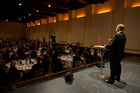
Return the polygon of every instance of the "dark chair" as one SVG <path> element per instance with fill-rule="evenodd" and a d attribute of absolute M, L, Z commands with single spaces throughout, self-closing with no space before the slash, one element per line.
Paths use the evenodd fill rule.
<path fill-rule="evenodd" d="M 39 77 L 44 75 L 44 70 L 45 69 L 41 68 L 37 70 L 35 70 L 35 78 Z"/>

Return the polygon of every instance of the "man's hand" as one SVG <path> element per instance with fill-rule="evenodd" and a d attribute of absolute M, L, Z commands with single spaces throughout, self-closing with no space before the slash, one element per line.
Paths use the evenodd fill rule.
<path fill-rule="evenodd" d="M 104 48 L 106 48 L 106 45 L 104 45 Z"/>
<path fill-rule="evenodd" d="M 110 43 L 112 39 L 113 38 L 109 38 L 108 41 Z"/>

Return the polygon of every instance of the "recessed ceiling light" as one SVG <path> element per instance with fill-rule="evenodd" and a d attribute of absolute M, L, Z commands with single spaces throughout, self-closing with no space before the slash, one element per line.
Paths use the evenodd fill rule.
<path fill-rule="evenodd" d="M 18 19 L 21 20 L 21 18 Z"/>
<path fill-rule="evenodd" d="M 29 13 L 29 16 L 31 16 L 31 13 Z"/>
<path fill-rule="evenodd" d="M 17 4 L 20 6 L 22 6 L 22 3 L 20 2 Z"/>
<path fill-rule="evenodd" d="M 50 3 L 48 6 L 49 7 L 51 7 Z"/>
<path fill-rule="evenodd" d="M 39 12 L 39 10 L 36 10 L 36 12 Z"/>
<path fill-rule="evenodd" d="M 6 23 L 8 20 L 9 19 L 6 19 Z"/>

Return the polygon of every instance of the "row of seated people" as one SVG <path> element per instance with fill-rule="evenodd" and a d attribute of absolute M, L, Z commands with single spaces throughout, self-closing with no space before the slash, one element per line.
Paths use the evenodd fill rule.
<path fill-rule="evenodd" d="M 86 62 L 85 64 L 88 64 L 94 62 L 97 58 L 99 61 L 99 57 L 97 55 L 96 50 L 94 54 L 92 54 L 90 48 L 85 48 L 78 46 L 65 45 L 57 44 L 53 44 L 45 42 L 36 41 L 24 40 L 17 40 L 13 41 L 4 41 L 0 42 L 0 56 L 2 60 L 0 61 L 0 65 L 2 70 L 0 70 L 0 82 L 2 82 L 1 85 L 3 85 L 5 81 L 9 84 L 16 81 L 16 80 L 21 78 L 24 80 L 40 76 L 36 74 L 37 70 L 39 70 L 43 75 L 47 73 L 48 73 L 49 70 L 51 70 L 51 72 L 58 72 L 63 70 L 63 65 L 61 59 L 61 55 L 65 54 L 65 50 L 68 49 L 70 50 L 69 54 L 73 56 L 73 62 L 72 67 L 75 67 L 75 61 L 79 61 Z M 11 60 L 25 59 L 26 57 L 31 58 L 29 59 L 33 58 L 37 59 L 37 64 L 35 64 L 33 65 L 31 70 L 26 72 L 27 71 L 20 71 L 16 69 L 15 65 L 11 63 L 11 64 L 10 68 L 8 68 L 4 65 L 10 61 L 11 62 L 13 61 Z M 12 78 L 8 78 L 11 76 L 16 76 L 14 77 Z M 16 75 L 12 75 L 13 71 Z M 38 53 L 39 50 L 39 55 Z"/>

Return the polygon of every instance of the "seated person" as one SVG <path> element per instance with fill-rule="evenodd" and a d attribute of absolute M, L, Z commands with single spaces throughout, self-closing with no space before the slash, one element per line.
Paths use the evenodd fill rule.
<path fill-rule="evenodd" d="M 11 60 L 17 60 L 19 57 L 16 51 L 14 51 L 12 57 L 11 55 Z"/>
<path fill-rule="evenodd" d="M 52 68 L 51 66 L 52 70 L 53 72 L 55 68 L 54 68 L 56 64 L 57 60 L 57 55 L 55 50 L 53 50 L 51 55 L 52 61 Z"/>
<path fill-rule="evenodd" d="M 3 57 L 3 61 L 4 59 L 7 63 L 10 59 L 9 58 L 9 51 L 6 49 L 2 49 L 2 53 L 1 56 Z"/>
<path fill-rule="evenodd" d="M 60 54 L 59 54 L 56 61 L 53 71 L 55 72 L 59 72 L 63 70 L 63 66 L 61 62 L 61 58 L 60 60 L 61 56 Z"/>
<path fill-rule="evenodd" d="M 25 54 L 22 48 L 19 48 L 17 51 L 17 53 L 20 59 L 25 59 Z"/>
<path fill-rule="evenodd" d="M 49 69 L 49 65 L 50 63 L 49 58 L 49 54 L 44 54 L 46 55 L 41 56 L 41 59 L 44 70 L 44 73 L 47 73 Z"/>
<path fill-rule="evenodd" d="M 32 50 L 31 54 L 31 58 L 36 58 L 37 56 L 37 54 L 35 50 Z"/>
<path fill-rule="evenodd" d="M 43 66 L 41 62 L 40 63 L 41 60 L 39 56 L 37 59 L 37 64 L 33 65 L 31 71 L 29 73 L 29 78 L 34 78 L 35 76 L 35 71 L 40 70 L 38 69 L 43 69 Z M 43 73 L 44 73 L 44 72 L 43 71 Z"/>
<path fill-rule="evenodd" d="M 87 48 L 87 49 L 84 53 L 84 57 L 87 64 L 89 64 L 93 62 L 93 57 L 89 48 Z"/>
<path fill-rule="evenodd" d="M 7 78 L 6 79 L 8 84 L 10 84 L 16 82 L 18 78 L 18 71 L 16 67 L 15 68 L 16 60 L 13 60 L 10 65 L 10 67 L 6 75 Z"/>
<path fill-rule="evenodd" d="M 0 59 L 0 86 L 2 86 L 6 84 L 6 76 L 7 66 L 6 68 L 5 63 L 3 59 L 1 57 Z"/>

